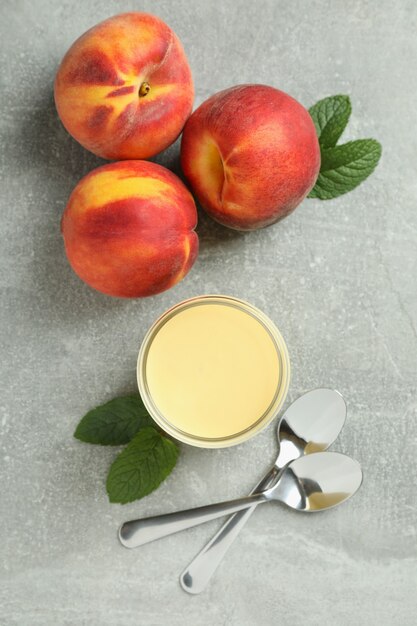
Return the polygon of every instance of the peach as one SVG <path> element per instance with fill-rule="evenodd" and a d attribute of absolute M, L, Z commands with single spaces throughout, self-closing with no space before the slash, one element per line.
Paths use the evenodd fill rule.
<path fill-rule="evenodd" d="M 236 86 L 218 93 L 208 99 L 191 115 L 184 128 L 181 149 L 181 165 L 195 195 L 210 216 L 225 226 L 240 230 L 250 230 L 265 227 L 288 215 L 305 197 L 314 185 L 320 169 L 320 149 L 314 125 L 307 110 L 289 95 L 270 86 L 253 84 Z"/>
<path fill-rule="evenodd" d="M 164 167 L 150 162 L 129 160 L 105 165 L 94 170 L 82 179 L 72 192 L 62 218 L 61 227 L 68 259 L 75 273 L 90 286 L 108 295 L 123 297 L 145 297 L 162 292 L 180 281 L 191 268 L 198 254 L 198 237 L 194 231 L 197 221 L 196 207 L 193 198 L 180 179 Z"/>
<path fill-rule="evenodd" d="M 56 76 L 54 89 L 56 108 L 63 124 L 69 133 L 84 147 L 99 156 L 108 159 L 143 159 L 151 157 L 163 150 L 177 139 L 192 109 L 194 94 L 191 72 L 181 44 L 174 32 L 161 20 L 149 14 L 133 12 L 115 16 L 104 21 L 89 30 L 74 42 L 62 60 Z"/>

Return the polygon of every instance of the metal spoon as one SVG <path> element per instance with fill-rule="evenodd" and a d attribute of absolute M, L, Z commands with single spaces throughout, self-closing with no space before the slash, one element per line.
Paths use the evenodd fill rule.
<path fill-rule="evenodd" d="M 362 472 L 359 464 L 349 457 L 339 453 L 320 452 L 304 456 L 292 461 L 281 473 L 275 485 L 266 491 L 243 498 L 163 515 L 135 520 L 123 524 L 119 531 L 120 542 L 127 548 L 134 548 L 163 537 L 215 519 L 224 515 L 251 507 L 255 502 L 259 504 L 272 501 L 279 501 L 296 510 L 310 512 L 331 508 L 350 498 L 360 487 L 362 480 Z"/>
<path fill-rule="evenodd" d="M 346 417 L 346 405 L 342 396 L 335 390 L 319 388 L 306 393 L 293 402 L 283 415 L 279 423 L 277 434 L 279 449 L 279 454 L 273 466 L 254 488 L 250 494 L 262 492 L 273 484 L 281 470 L 291 461 L 311 452 L 325 450 L 334 442 L 343 427 Z M 193 594 L 202 592 L 224 557 L 227 551 L 255 510 L 257 502 L 251 507 L 230 517 L 215 535 L 197 555 L 180 576 L 180 583 L 184 590 Z"/>

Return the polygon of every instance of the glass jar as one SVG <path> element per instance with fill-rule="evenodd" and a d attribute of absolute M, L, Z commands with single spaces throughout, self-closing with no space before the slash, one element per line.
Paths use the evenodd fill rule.
<path fill-rule="evenodd" d="M 237 298 L 221 295 L 210 295 L 192 298 L 179 303 L 164 313 L 152 326 L 146 334 L 140 349 L 137 367 L 138 387 L 144 403 L 151 416 L 162 429 L 178 440 L 191 445 L 206 448 L 219 448 L 238 444 L 249 439 L 271 422 L 282 406 L 288 390 L 290 375 L 290 364 L 286 345 L 278 329 L 266 315 L 254 306 Z"/>

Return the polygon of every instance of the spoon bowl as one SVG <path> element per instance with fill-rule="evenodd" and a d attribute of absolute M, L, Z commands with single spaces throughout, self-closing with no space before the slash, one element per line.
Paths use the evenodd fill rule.
<path fill-rule="evenodd" d="M 345 455 L 338 453 L 327 452 L 303 456 L 295 460 L 284 469 L 276 485 L 259 495 L 268 500 L 277 500 L 298 511 L 315 512 L 332 508 L 353 496 L 359 488 L 362 482 L 362 471 L 358 462 Z"/>
<path fill-rule="evenodd" d="M 293 402 L 283 415 L 278 425 L 277 436 L 280 448 L 276 464 L 280 469 L 289 462 L 303 455 L 326 450 L 337 438 L 345 423 L 347 411 L 346 404 L 340 393 L 335 390 L 324 388 L 318 388 L 304 394 Z"/>

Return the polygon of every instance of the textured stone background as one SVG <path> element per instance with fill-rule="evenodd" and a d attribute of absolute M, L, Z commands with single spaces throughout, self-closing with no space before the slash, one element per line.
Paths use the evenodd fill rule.
<path fill-rule="evenodd" d="M 1 408 L 1 625 L 7 626 L 92 625 L 104 626 L 217 625 L 247 626 L 336 624 L 415 625 L 417 566 L 416 552 L 417 262 L 416 95 L 417 9 L 414 0 L 291 1 L 101 1 L 3 0 L 0 10 L 1 36 L 1 310 L 2 383 Z M 162 295 L 141 301 L 114 300 L 94 292 L 77 279 L 66 263 L 58 223 L 71 189 L 82 176 L 101 163 L 69 138 L 56 117 L 51 87 L 59 60 L 75 38 L 105 16 L 131 9 L 148 10 L 165 19 L 182 39 L 194 74 L 198 103 L 216 91 L 240 82 L 265 82 L 284 89 L 308 106 L 327 94 L 350 93 L 354 112 L 345 139 L 372 136 L 382 141 L 384 156 L 375 174 L 357 190 L 332 202 L 307 200 L 290 218 L 265 230 L 241 236 L 200 217 L 201 254 L 193 271 L 180 285 Z M 316 386 L 334 386 L 345 395 L 349 412 L 346 426 L 334 449 L 348 452 L 362 463 L 366 478 L 362 489 L 350 503 L 326 514 L 307 518 L 272 505 L 257 513 L 230 552 L 209 589 L 201 596 L 189 597 L 178 585 L 177 576 L 218 526 L 215 522 L 132 552 L 122 549 L 115 532 L 121 521 L 132 516 L 154 514 L 246 494 L 275 456 L 274 424 L 250 443 L 226 450 L 206 451 L 185 447 L 171 479 L 144 501 L 123 507 L 108 504 L 104 487 L 106 471 L 116 452 L 77 443 L 71 435 L 83 412 L 115 395 L 134 390 L 136 353 L 146 329 L 163 310 L 187 297 L 214 292 L 239 296 L 262 308 L 279 326 L 289 346 L 293 369 L 289 400 Z M 177 170 L 178 145 L 156 160 Z"/>

